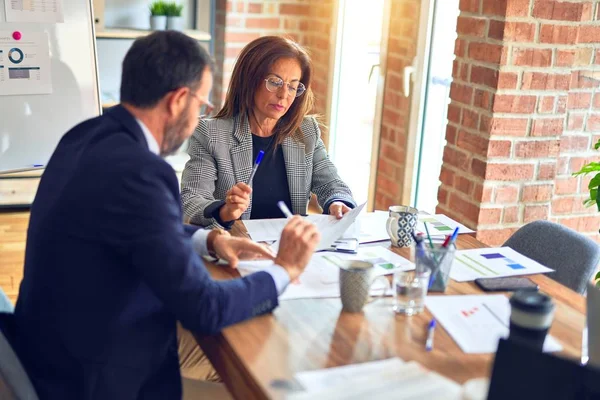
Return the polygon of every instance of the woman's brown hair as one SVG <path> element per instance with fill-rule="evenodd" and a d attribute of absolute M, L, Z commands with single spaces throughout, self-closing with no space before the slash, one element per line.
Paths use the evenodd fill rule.
<path fill-rule="evenodd" d="M 301 81 L 306 87 L 305 93 L 296 98 L 286 113 L 277 122 L 273 132 L 278 145 L 289 135 L 299 134 L 299 128 L 303 119 L 313 109 L 314 97 L 310 86 L 312 74 L 312 62 L 306 50 L 298 44 L 287 38 L 276 36 L 265 36 L 251 42 L 243 48 L 234 67 L 225 102 L 222 108 L 214 118 L 233 118 L 240 115 L 249 119 L 253 118 L 254 98 L 256 91 L 265 84 L 264 80 L 271 71 L 272 65 L 280 59 L 291 58 L 299 62 L 301 69 Z M 303 136 L 298 135 L 299 140 Z"/>

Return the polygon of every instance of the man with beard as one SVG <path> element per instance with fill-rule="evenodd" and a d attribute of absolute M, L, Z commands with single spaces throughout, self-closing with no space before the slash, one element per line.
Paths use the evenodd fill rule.
<path fill-rule="evenodd" d="M 84 122 L 67 132 L 58 145 L 45 170 L 32 208 L 27 241 L 24 277 L 14 315 L 3 315 L 3 329 L 22 361 L 41 399 L 172 399 L 182 397 L 176 337 L 176 320 L 192 332 L 214 335 L 224 327 L 270 311 L 278 305 L 278 294 L 303 271 L 319 239 L 315 226 L 297 217 L 291 218 L 282 235 L 279 253 L 275 257 L 265 248 L 246 239 L 234 238 L 220 230 L 206 231 L 183 225 L 178 184 L 174 170 L 161 158 L 177 150 L 196 127 L 199 110 L 206 104 L 212 83 L 212 67 L 208 54 L 192 39 L 178 32 L 167 30 L 136 40 L 124 59 L 122 71 L 121 103 L 101 116 Z M 227 260 L 234 268 L 240 258 L 262 256 L 275 261 L 267 270 L 239 279 L 218 282 L 211 279 L 199 256 L 209 254 Z"/>

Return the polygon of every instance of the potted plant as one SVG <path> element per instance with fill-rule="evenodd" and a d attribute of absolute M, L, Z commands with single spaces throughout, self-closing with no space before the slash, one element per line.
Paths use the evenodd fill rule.
<path fill-rule="evenodd" d="M 175 2 L 167 3 L 166 11 L 167 17 L 167 29 L 174 30 L 183 31 L 183 21 L 182 12 L 183 6 Z"/>
<path fill-rule="evenodd" d="M 162 0 L 155 0 L 150 6 L 150 14 L 151 12 L 150 20 L 150 24 L 151 30 L 162 30 L 166 29 L 167 21 L 167 3 Z"/>
<path fill-rule="evenodd" d="M 588 354 L 589 358 L 588 363 L 595 366 L 600 367 L 600 272 L 596 272 L 587 287 L 586 306 L 587 304 Z M 600 197 L 598 192 L 600 188 L 600 162 L 590 162 L 585 165 L 578 171 L 574 173 L 575 176 L 584 175 L 595 173 L 594 177 L 589 181 L 588 188 L 591 197 L 585 201 L 585 205 L 590 206 L 595 204 L 600 212 Z M 600 147 L 600 140 L 593 146 L 597 151 Z"/>

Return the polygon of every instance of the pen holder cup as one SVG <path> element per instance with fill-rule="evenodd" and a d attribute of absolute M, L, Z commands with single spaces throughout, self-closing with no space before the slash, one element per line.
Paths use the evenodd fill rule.
<path fill-rule="evenodd" d="M 428 292 L 445 292 L 447 286 L 450 278 L 450 273 L 454 258 L 456 249 L 454 245 L 444 247 L 435 244 L 433 248 L 423 243 L 415 249 L 415 263 L 417 272 L 424 269 L 431 269 L 431 273 Z"/>

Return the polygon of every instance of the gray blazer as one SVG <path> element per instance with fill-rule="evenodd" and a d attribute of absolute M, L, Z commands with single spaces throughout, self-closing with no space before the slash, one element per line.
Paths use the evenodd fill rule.
<path fill-rule="evenodd" d="M 238 182 L 248 182 L 253 165 L 252 137 L 247 119 L 236 118 L 234 119 L 202 119 L 190 140 L 188 151 L 190 158 L 183 171 L 181 196 L 185 215 L 190 218 L 191 223 L 206 226 L 217 225 L 215 219 L 205 214 L 205 209 L 215 202 L 224 200 L 229 189 Z M 335 167 L 328 157 L 324 144 L 320 137 L 320 130 L 314 117 L 305 117 L 300 128 L 303 135 L 303 144 L 289 137 L 283 141 L 282 147 L 290 191 L 293 214 L 306 214 L 311 192 L 315 193 L 321 208 L 333 199 L 343 201 L 356 206 L 349 188 L 340 178 Z M 242 214 L 241 219 L 250 219 L 252 204 L 251 197 L 249 208 Z"/>

